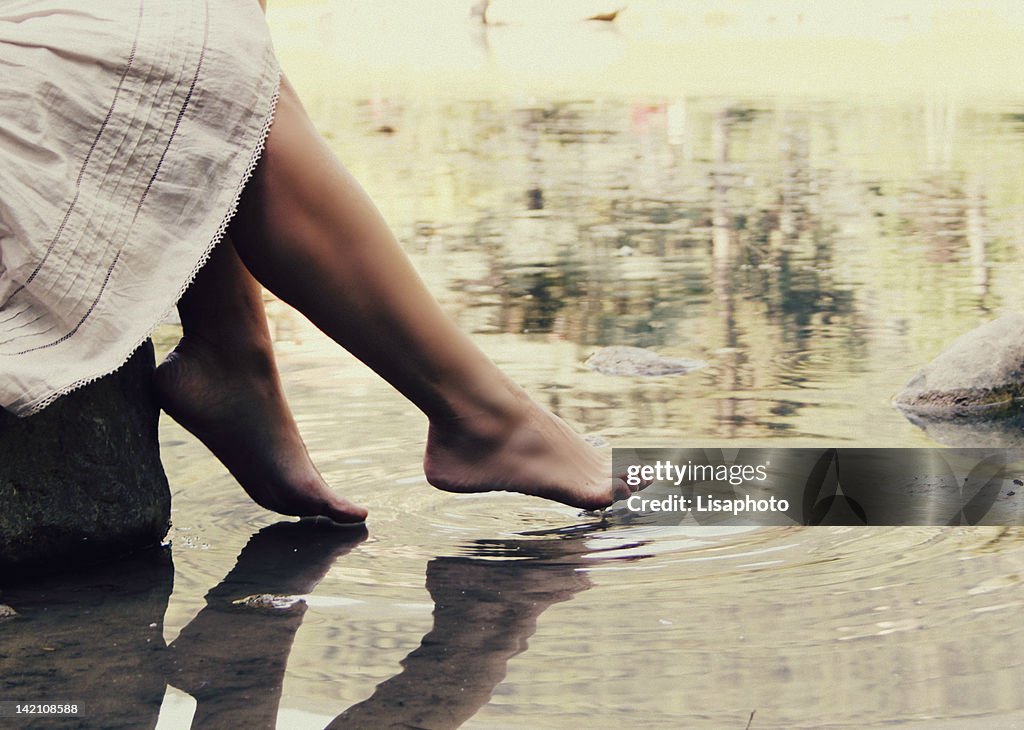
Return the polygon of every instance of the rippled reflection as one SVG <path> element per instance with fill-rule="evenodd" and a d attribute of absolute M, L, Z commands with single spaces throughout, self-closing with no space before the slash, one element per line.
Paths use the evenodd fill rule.
<path fill-rule="evenodd" d="M 1 697 L 47 698 L 59 689 L 63 701 L 79 703 L 84 727 L 155 727 L 167 683 L 196 700 L 188 723 L 192 728 L 275 727 L 289 655 L 316 586 L 332 566 L 368 538 L 366 528 L 339 529 L 314 522 L 280 522 L 261 529 L 248 541 L 228 575 L 206 595 L 206 605 L 166 648 L 159 633 L 172 581 L 169 555 L 161 553 L 8 593 L 20 613 L 0 634 L 0 655 L 6 664 Z M 464 556 L 432 558 L 426 567 L 426 588 L 433 603 L 433 626 L 401 663 L 403 671 L 378 685 L 371 696 L 339 714 L 328 728 L 459 727 L 485 705 L 505 675 L 508 660 L 525 650 L 540 615 L 553 604 L 569 600 L 592 585 L 582 568 L 587 548 L 578 530 L 550 540 L 487 540 L 464 547 Z M 180 714 L 163 722 L 184 726 Z M 332 671 L 344 673 L 346 659 Z"/>
<path fill-rule="evenodd" d="M 572 388 L 572 403 L 559 399 L 563 410 L 596 428 L 619 432 L 642 426 L 646 439 L 680 432 L 697 439 L 875 440 L 872 445 L 925 445 L 930 439 L 890 408 L 888 398 L 957 335 L 1006 310 L 1018 309 L 1024 203 L 1022 101 L 985 102 L 926 96 L 897 103 L 880 99 L 663 97 L 646 99 L 620 98 L 456 101 L 413 97 L 342 103 L 312 88 L 310 102 L 341 156 L 366 183 L 447 308 L 511 369 L 539 368 L 535 380 L 544 387 Z M 604 344 L 650 347 L 663 354 L 709 360 L 711 367 L 688 378 L 648 383 L 578 377 L 577 364 Z M 383 107 L 394 133 L 379 135 L 374 120 Z M 526 347 L 548 366 L 520 356 Z"/>
<path fill-rule="evenodd" d="M 427 563 L 426 587 L 434 604 L 432 626 L 417 648 L 402 660 L 402 673 L 378 685 L 371 696 L 339 715 L 328 728 L 404 727 L 452 728 L 461 726 L 489 702 L 496 687 L 505 677 L 509 660 L 527 649 L 527 639 L 535 633 L 538 619 L 551 605 L 570 600 L 593 585 L 582 569 L 585 546 L 576 535 L 575 539 L 544 541 L 505 540 L 483 541 L 468 548 L 466 552 L 486 557 L 438 557 Z"/>
<path fill-rule="evenodd" d="M 313 590 L 333 563 L 367 538 L 365 529 L 336 530 L 311 524 L 281 522 L 262 529 L 246 544 L 229 574 L 206 595 L 206 605 L 169 646 L 164 662 L 166 680 L 197 700 L 192 728 L 274 727 L 289 653 L 307 607 L 301 596 Z"/>
<path fill-rule="evenodd" d="M 641 712 L 651 727 L 728 727 L 745 721 L 752 710 L 766 727 L 835 726 L 864 727 L 932 718 L 985 718 L 1007 728 L 1022 710 L 1018 685 L 1024 632 L 1016 618 L 1024 604 L 1019 567 L 1024 546 L 1019 529 L 907 528 L 699 528 L 614 519 L 535 529 L 530 534 L 459 542 L 450 556 L 390 558 L 392 573 L 370 576 L 390 551 L 363 530 L 326 529 L 307 523 L 276 523 L 253 534 L 232 568 L 166 648 L 160 632 L 171 583 L 170 562 L 162 554 L 4 593 L 20 615 L 0 623 L 0 684 L 4 698 L 65 697 L 86 707 L 81 727 L 374 727 L 523 727 L 620 726 Z"/>

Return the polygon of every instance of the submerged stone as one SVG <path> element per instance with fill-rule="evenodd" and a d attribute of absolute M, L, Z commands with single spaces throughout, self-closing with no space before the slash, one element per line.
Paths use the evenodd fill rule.
<path fill-rule="evenodd" d="M 18 615 L 16 611 L 11 607 L 6 605 L 0 604 L 0 620 L 16 617 Z"/>
<path fill-rule="evenodd" d="M 1012 314 L 994 320 L 964 334 L 913 377 L 893 399 L 895 405 L 909 415 L 932 419 L 985 416 L 1011 411 L 1024 400 L 1024 314 Z"/>
<path fill-rule="evenodd" d="M 666 358 L 648 349 L 624 346 L 611 346 L 602 348 L 590 356 L 584 364 L 590 369 L 605 375 L 638 376 L 649 377 L 684 374 L 703 367 L 707 364 L 701 361 L 679 358 Z"/>
<path fill-rule="evenodd" d="M 160 461 L 157 433 L 158 409 L 150 387 L 154 361 L 153 346 L 147 342 L 116 372 L 59 399 L 38 414 L 20 419 L 0 409 L 0 576 L 6 578 L 16 574 L 31 576 L 66 568 L 69 563 L 87 561 L 158 543 L 168 531 L 170 508 L 169 487 Z"/>
<path fill-rule="evenodd" d="M 304 602 L 304 599 L 300 596 L 293 596 L 269 594 L 256 594 L 232 601 L 232 605 L 250 608 L 277 611 L 286 611 Z"/>

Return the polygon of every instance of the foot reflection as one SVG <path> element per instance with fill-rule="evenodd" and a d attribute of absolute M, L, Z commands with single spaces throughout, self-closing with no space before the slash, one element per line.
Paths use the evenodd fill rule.
<path fill-rule="evenodd" d="M 345 555 L 367 538 L 366 528 L 339 528 L 308 522 L 280 522 L 259 531 L 242 550 L 235 565 L 222 582 L 207 594 L 207 605 L 168 648 L 166 681 L 196 698 L 197 705 L 192 728 L 274 728 L 289 651 L 308 606 L 298 596 L 310 593 L 338 557 Z"/>
<path fill-rule="evenodd" d="M 368 538 L 365 528 L 339 529 L 317 524 L 284 522 L 259 530 L 242 550 L 232 571 L 207 594 L 207 604 L 168 648 L 163 646 L 162 623 L 172 585 L 172 566 L 167 554 L 125 562 L 23 588 L 5 590 L 2 597 L 19 615 L 0 623 L 0 701 L 52 697 L 58 685 L 62 697 L 82 703 L 84 726 L 154 728 L 160 718 L 167 683 L 196 699 L 192 728 L 275 728 L 289 653 L 307 607 L 301 596 L 310 594 L 335 562 Z M 343 712 L 330 723 L 329 728 L 456 728 L 487 704 L 496 686 L 505 678 L 508 660 L 524 651 L 542 613 L 551 605 L 569 600 L 592 585 L 582 568 L 590 533 L 570 530 L 557 534 L 472 543 L 464 557 L 438 557 L 427 563 L 426 587 L 434 603 L 433 626 L 402 663 L 402 672 L 378 685 L 370 697 Z"/>
<path fill-rule="evenodd" d="M 379 685 L 371 697 L 340 714 L 328 727 L 332 729 L 377 728 L 430 728 L 434 730 L 458 727 L 488 703 L 496 686 L 504 679 L 508 660 L 527 649 L 527 639 L 536 631 L 537 617 L 553 604 L 569 600 L 592 585 L 588 576 L 579 570 L 585 545 L 580 539 L 481 541 L 472 546 L 477 557 L 438 557 L 427 565 L 426 586 L 434 602 L 433 625 L 418 647 L 401 662 L 404 671 Z"/>

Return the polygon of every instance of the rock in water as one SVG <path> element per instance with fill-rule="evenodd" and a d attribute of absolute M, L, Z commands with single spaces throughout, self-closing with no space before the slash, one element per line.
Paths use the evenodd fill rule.
<path fill-rule="evenodd" d="M 0 576 L 29 575 L 60 570 L 72 561 L 83 561 L 158 543 L 167 532 L 170 512 L 170 490 L 159 457 L 157 426 L 159 410 L 152 396 L 151 377 L 154 364 L 153 346 L 146 342 L 119 371 L 63 397 L 35 416 L 20 419 L 0 409 Z"/>
<path fill-rule="evenodd" d="M 300 604 L 304 604 L 304 599 L 299 596 L 293 596 L 269 594 L 256 594 L 232 601 L 232 605 L 250 608 L 274 611 L 279 612 L 287 611 Z"/>
<path fill-rule="evenodd" d="M 904 412 L 928 418 L 953 418 L 967 416 L 995 415 L 1024 400 L 1024 314 L 1013 314 L 994 320 L 964 334 L 910 380 L 893 399 L 894 404 Z"/>
<path fill-rule="evenodd" d="M 600 349 L 587 359 L 585 366 L 594 371 L 607 375 L 642 376 L 660 376 L 685 374 L 705 366 L 705 362 L 694 360 L 663 357 L 650 350 L 635 347 L 619 346 L 611 346 Z"/>

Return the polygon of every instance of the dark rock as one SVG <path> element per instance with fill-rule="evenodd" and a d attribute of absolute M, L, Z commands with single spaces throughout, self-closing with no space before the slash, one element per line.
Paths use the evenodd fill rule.
<path fill-rule="evenodd" d="M 893 399 L 894 404 L 908 415 L 932 419 L 984 416 L 1014 410 L 1024 399 L 1024 315 L 1014 314 L 999 318 L 964 334 L 917 374 Z"/>
<path fill-rule="evenodd" d="M 0 621 L 0 694 L 6 698 L 80 705 L 78 718 L 19 720 L 5 718 L 0 727 L 123 730 L 155 727 L 167 686 L 163 622 L 173 584 L 173 567 L 169 550 L 155 549 L 134 554 L 127 558 L 17 585 L 4 591 L 3 599 L 17 610 L 18 617 Z"/>
<path fill-rule="evenodd" d="M 73 563 L 93 560 L 160 542 L 169 526 L 170 494 L 158 451 L 157 425 L 159 410 L 152 395 L 151 378 L 154 362 L 153 346 L 147 342 L 119 371 L 61 398 L 38 414 L 21 420 L 0 409 L 0 579 L 60 570 Z"/>

